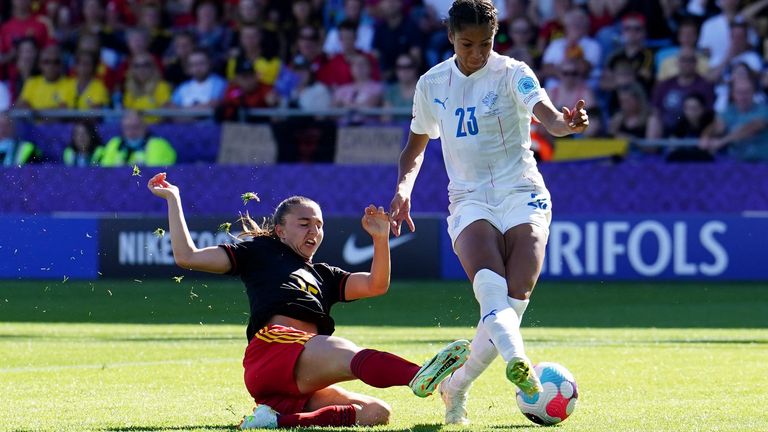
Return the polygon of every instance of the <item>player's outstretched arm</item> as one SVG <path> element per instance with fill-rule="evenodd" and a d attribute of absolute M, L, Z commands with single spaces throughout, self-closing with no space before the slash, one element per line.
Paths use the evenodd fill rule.
<path fill-rule="evenodd" d="M 231 265 L 225 251 L 218 247 L 210 247 L 202 249 L 197 248 L 191 238 L 184 216 L 178 187 L 167 181 L 165 173 L 159 173 L 151 178 L 148 183 L 149 190 L 155 195 L 165 199 L 168 205 L 169 230 L 171 237 L 171 242 L 175 261 L 178 266 L 187 269 L 203 271 L 214 273 L 225 273 L 230 270 Z"/>
<path fill-rule="evenodd" d="M 365 210 L 362 219 L 362 226 L 371 236 L 373 241 L 374 253 L 370 272 L 360 272 L 351 274 L 347 280 L 345 294 L 348 300 L 384 295 L 388 290 L 390 282 L 390 274 L 391 270 L 389 240 L 390 220 L 383 207 L 369 205 Z"/>
<path fill-rule="evenodd" d="M 408 225 L 410 230 L 415 232 L 415 226 L 410 215 L 410 207 L 411 195 L 413 187 L 423 161 L 425 150 L 429 140 L 428 135 L 416 134 L 410 131 L 407 143 L 400 156 L 398 180 L 395 193 L 390 205 L 391 227 L 392 233 L 396 236 L 400 235 L 401 226 L 404 220 Z"/>
<path fill-rule="evenodd" d="M 534 105 L 533 112 L 537 118 L 547 130 L 550 134 L 560 137 L 576 133 L 582 133 L 589 125 L 589 119 L 586 110 L 586 104 L 584 100 L 579 100 L 573 108 L 562 107 L 562 111 L 557 111 L 549 100 L 543 100 Z"/>

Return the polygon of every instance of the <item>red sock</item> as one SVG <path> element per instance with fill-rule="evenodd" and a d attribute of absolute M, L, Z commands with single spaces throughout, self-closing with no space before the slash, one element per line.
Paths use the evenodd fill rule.
<path fill-rule="evenodd" d="M 354 356 L 351 362 L 350 368 L 353 374 L 359 379 L 369 385 L 374 387 L 381 388 L 403 385 L 408 385 L 421 367 L 393 354 L 370 349 L 363 349 Z"/>
<path fill-rule="evenodd" d="M 277 423 L 279 428 L 314 426 L 351 426 L 355 424 L 356 418 L 356 413 L 353 405 L 333 405 L 324 407 L 312 412 L 298 413 L 278 416 Z"/>

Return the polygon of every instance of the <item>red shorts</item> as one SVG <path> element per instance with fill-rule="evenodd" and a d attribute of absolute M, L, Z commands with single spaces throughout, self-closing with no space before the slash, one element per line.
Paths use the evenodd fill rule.
<path fill-rule="evenodd" d="M 295 380 L 294 371 L 297 360 L 304 348 L 304 344 L 315 335 L 294 328 L 277 325 L 269 325 L 259 330 L 253 338 L 246 349 L 243 361 L 245 385 L 249 392 L 257 403 L 268 405 L 280 414 L 291 414 L 303 411 L 306 404 L 313 394 L 301 394 Z"/>

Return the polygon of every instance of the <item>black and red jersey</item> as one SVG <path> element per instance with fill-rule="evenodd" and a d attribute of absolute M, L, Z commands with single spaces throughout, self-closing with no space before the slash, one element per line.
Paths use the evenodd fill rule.
<path fill-rule="evenodd" d="M 250 318 L 247 330 L 247 336 L 249 341 L 253 338 L 254 334 L 268 322 L 272 316 L 278 314 L 305 321 L 315 323 L 318 328 L 318 334 L 331 335 L 335 329 L 335 323 L 330 314 L 331 306 L 340 301 L 345 302 L 345 284 L 350 272 L 322 263 L 313 263 L 306 260 L 276 238 L 263 236 L 239 243 L 220 245 L 226 252 L 233 267 L 228 274 L 239 276 L 245 285 L 250 305 Z"/>

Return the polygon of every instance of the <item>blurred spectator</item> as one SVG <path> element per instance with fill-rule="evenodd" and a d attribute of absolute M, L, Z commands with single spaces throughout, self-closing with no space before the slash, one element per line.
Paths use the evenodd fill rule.
<path fill-rule="evenodd" d="M 195 36 L 196 40 L 196 45 L 207 52 L 212 66 L 216 71 L 225 62 L 228 48 L 232 45 L 232 32 L 220 22 L 222 10 L 221 4 L 213 0 L 197 0 L 194 7 L 195 23 L 191 30 Z"/>
<path fill-rule="evenodd" d="M 290 4 L 290 13 L 281 21 L 281 32 L 288 41 L 294 41 L 300 29 L 305 26 L 322 27 L 322 20 L 319 12 L 314 6 L 313 2 L 309 0 L 293 0 Z"/>
<path fill-rule="evenodd" d="M 331 93 L 327 86 L 317 80 L 314 72 L 312 72 L 310 63 L 299 54 L 294 60 L 290 68 L 283 69 L 291 72 L 293 76 L 292 80 L 293 84 L 289 85 L 284 91 L 283 98 L 280 104 L 285 107 L 296 108 L 306 110 L 322 110 L 330 108 L 332 104 L 332 100 Z"/>
<path fill-rule="evenodd" d="M 281 60 L 273 52 L 271 56 L 264 55 L 263 49 L 263 44 L 260 29 L 254 25 L 245 25 L 240 28 L 239 37 L 239 48 L 234 56 L 227 61 L 226 70 L 226 77 L 230 80 L 234 78 L 236 74 L 236 67 L 242 63 L 249 61 L 253 63 L 253 68 L 258 76 L 260 83 L 271 86 L 274 85 L 280 71 L 282 64 Z"/>
<path fill-rule="evenodd" d="M 421 47 L 424 41 L 424 37 L 420 31 L 418 25 L 408 15 L 404 15 L 402 0 L 379 0 L 378 9 L 381 19 L 375 26 L 373 48 L 378 58 L 382 79 L 388 81 L 394 79 L 395 74 L 394 68 L 397 57 L 401 54 L 407 53 L 417 60 L 422 58 Z"/>
<path fill-rule="evenodd" d="M 608 92 L 600 92 L 599 95 L 604 100 L 602 105 L 605 107 L 607 112 L 613 112 L 619 109 L 618 104 L 618 89 L 634 83 L 639 84 L 638 80 L 632 65 L 627 62 L 618 62 L 612 70 L 613 80 L 615 84 L 615 90 Z"/>
<path fill-rule="evenodd" d="M 333 162 L 337 129 L 336 122 L 319 115 L 313 115 L 303 116 L 291 116 L 276 122 L 272 122 L 272 129 L 278 144 L 278 162 L 300 162 L 304 163 L 321 162 Z M 305 110 L 320 111 L 330 109 L 332 101 L 331 94 L 327 86 L 317 80 L 309 62 L 300 55 L 294 59 L 290 69 L 284 68 L 295 75 L 295 82 L 281 101 L 281 106 Z"/>
<path fill-rule="evenodd" d="M 275 16 L 273 8 L 275 1 L 270 4 L 261 0 L 240 0 L 237 5 L 231 26 L 236 32 L 232 39 L 236 43 L 240 40 L 239 31 L 245 26 L 255 26 L 260 30 L 261 40 L 261 46 L 266 57 L 272 57 L 289 58 L 291 54 L 290 49 L 290 44 L 285 41 L 279 25 L 281 18 Z"/>
<path fill-rule="evenodd" d="M 354 82 L 351 69 L 351 61 L 354 57 L 363 56 L 369 61 L 372 80 L 381 80 L 381 75 L 377 60 L 373 55 L 364 52 L 355 47 L 357 24 L 351 21 L 344 21 L 339 26 L 339 35 L 341 43 L 341 52 L 331 57 L 329 61 L 322 66 L 317 73 L 317 79 L 332 88 L 342 85 Z"/>
<path fill-rule="evenodd" d="M 705 50 L 709 57 L 709 62 L 710 70 L 719 67 L 727 60 L 728 54 L 731 48 L 731 35 L 730 28 L 731 24 L 749 22 L 768 4 L 768 0 L 763 0 L 757 1 L 746 7 L 742 10 L 739 10 L 739 6 L 740 0 L 719 0 L 718 4 L 721 10 L 721 13 L 710 18 L 705 21 L 702 26 L 701 33 L 698 43 L 699 48 Z M 758 42 L 755 34 L 748 35 L 752 44 Z"/>
<path fill-rule="evenodd" d="M 17 41 L 16 48 L 16 57 L 14 62 L 6 66 L 6 78 L 12 101 L 15 102 L 20 95 L 25 82 L 34 75 L 40 73 L 37 68 L 38 62 L 38 50 L 33 38 L 23 38 Z"/>
<path fill-rule="evenodd" d="M 38 47 L 46 46 L 50 38 L 49 31 L 45 24 L 32 14 L 32 9 L 31 0 L 12 0 L 12 8 L 11 17 L 0 26 L 0 64 L 4 64 L 12 60 L 14 53 L 15 42 L 19 39 L 26 37 L 32 37 L 35 41 Z"/>
<path fill-rule="evenodd" d="M 209 58 L 206 51 L 197 49 L 189 56 L 189 71 L 191 79 L 181 84 L 174 92 L 172 96 L 172 102 L 174 106 L 182 108 L 200 108 L 215 107 L 220 101 L 223 96 L 227 85 L 226 81 L 218 75 L 211 73 L 211 66 Z"/>
<path fill-rule="evenodd" d="M 115 73 L 116 77 L 116 87 L 122 87 L 124 83 L 127 71 L 131 64 L 132 58 L 141 54 L 146 54 L 152 56 L 158 67 L 162 69 L 162 62 L 149 51 L 149 35 L 146 29 L 136 27 L 127 30 L 126 33 L 128 52 L 116 69 Z"/>
<path fill-rule="evenodd" d="M 678 57 L 681 49 L 686 48 L 693 49 L 696 54 L 696 69 L 699 75 L 705 77 L 708 70 L 708 57 L 697 49 L 697 43 L 699 36 L 699 25 L 697 20 L 691 16 L 680 21 L 677 31 L 677 41 L 678 45 L 660 49 L 655 56 L 655 62 L 657 66 L 656 80 L 659 82 L 672 78 L 678 74 Z"/>
<path fill-rule="evenodd" d="M 647 101 L 647 97 L 642 87 L 639 83 L 633 83 L 617 89 L 619 109 L 612 117 L 609 124 L 608 129 L 609 134 L 614 137 L 630 139 L 636 138 L 645 139 L 646 127 L 650 113 Z"/>
<path fill-rule="evenodd" d="M 596 39 L 600 42 L 604 30 L 608 30 L 617 22 L 621 12 L 626 6 L 627 0 L 587 0 L 585 5 L 590 17 L 590 34 L 594 34 Z M 611 52 L 613 47 L 609 44 L 604 46 L 601 44 L 603 48 L 603 52 Z"/>
<path fill-rule="evenodd" d="M 0 112 L 0 165 L 4 167 L 19 166 L 29 163 L 41 162 L 41 152 L 32 142 L 20 140 L 16 135 L 14 122 L 6 112 Z"/>
<path fill-rule="evenodd" d="M 398 57 L 396 64 L 396 82 L 385 85 L 383 100 L 383 106 L 386 108 L 404 108 L 408 109 L 407 114 L 396 116 L 397 120 L 405 120 L 411 118 L 411 110 L 417 82 L 419 78 L 419 74 L 416 62 L 407 54 L 403 54 Z M 388 121 L 389 117 L 384 120 Z"/>
<path fill-rule="evenodd" d="M 95 35 L 99 40 L 98 46 L 102 47 L 111 51 L 115 57 L 117 52 L 121 52 L 125 50 L 122 31 L 109 26 L 105 23 L 106 12 L 102 0 L 83 0 L 81 13 L 82 21 L 79 27 L 65 43 L 68 47 L 79 45 L 81 39 L 86 35 Z M 106 58 L 102 52 L 102 60 L 114 69 L 117 65 L 117 58 Z"/>
<path fill-rule="evenodd" d="M 157 58 L 161 58 L 168 48 L 171 42 L 172 35 L 164 26 L 162 3 L 156 0 L 152 1 L 145 1 L 141 2 L 138 26 L 147 32 L 149 41 L 148 46 L 149 51 Z"/>
<path fill-rule="evenodd" d="M 453 47 L 446 34 L 447 30 L 445 21 L 448 17 L 448 13 L 453 2 L 452 0 L 424 0 L 424 10 L 419 19 L 419 29 L 425 36 L 424 59 L 426 63 L 426 68 L 430 68 L 453 55 Z M 498 43 L 499 39 L 504 40 L 505 35 L 499 35 L 497 32 L 497 42 L 495 46 L 496 50 L 500 50 Z M 501 31 L 501 26 L 500 24 L 499 34 Z"/>
<path fill-rule="evenodd" d="M 107 0 L 106 5 L 106 24 L 112 28 L 121 29 L 126 26 L 132 27 L 136 25 L 137 20 L 134 8 L 135 4 L 135 0 Z"/>
<path fill-rule="evenodd" d="M 98 109 L 103 108 L 109 105 L 109 94 L 107 88 L 101 80 L 96 77 L 96 63 L 98 60 L 98 54 L 90 51 L 79 51 L 75 56 L 74 78 L 73 83 L 75 87 L 75 108 L 81 110 Z"/>
<path fill-rule="evenodd" d="M 196 49 L 194 35 L 188 31 L 180 31 L 174 35 L 171 48 L 163 60 L 164 66 L 164 76 L 173 86 L 177 86 L 190 78 L 188 72 L 188 63 L 189 55 Z"/>
<path fill-rule="evenodd" d="M 76 87 L 72 79 L 63 75 L 61 51 L 57 45 L 50 45 L 41 52 L 39 60 L 39 67 L 42 73 L 26 80 L 19 98 L 16 104 L 16 108 L 30 108 L 35 110 L 59 108 L 74 108 L 76 103 Z"/>
<path fill-rule="evenodd" d="M 96 129 L 95 123 L 88 121 L 79 121 L 73 124 L 71 140 L 65 148 L 62 154 L 62 161 L 65 166 L 72 166 L 85 167 L 98 165 L 103 150 L 101 138 Z"/>
<path fill-rule="evenodd" d="M 554 40 L 565 37 L 565 27 L 566 15 L 572 8 L 572 0 L 554 0 L 550 3 L 552 8 L 547 16 L 543 17 L 543 21 L 539 27 L 538 32 L 539 50 L 543 52 Z"/>
<path fill-rule="evenodd" d="M 716 97 L 714 107 L 716 112 L 721 113 L 726 110 L 731 100 L 731 96 L 730 92 L 734 81 L 757 81 L 757 75 L 750 66 L 745 63 L 737 63 L 732 66 L 730 73 L 727 78 L 723 78 L 715 87 L 715 91 Z M 753 96 L 754 101 L 758 104 L 766 102 L 766 94 L 758 89 Z"/>
<path fill-rule="evenodd" d="M 623 46 L 609 55 L 606 61 L 606 68 L 602 72 L 600 83 L 601 90 L 612 91 L 616 86 L 612 71 L 617 62 L 628 62 L 633 68 L 638 80 L 647 92 L 651 91 L 654 80 L 654 53 L 645 46 L 646 35 L 645 30 L 645 18 L 638 14 L 631 14 L 623 17 L 621 23 Z"/>
<path fill-rule="evenodd" d="M 95 76 L 98 59 L 98 53 L 89 51 L 80 51 L 76 54 L 75 73 L 75 108 L 83 110 L 94 109 L 99 109 L 108 106 L 110 102 L 109 94 L 106 87 L 102 81 Z"/>
<path fill-rule="evenodd" d="M 591 104 L 596 102 L 596 97 L 587 82 L 585 77 L 582 72 L 584 68 L 579 66 L 580 62 L 585 61 L 580 59 L 566 59 L 559 67 L 558 80 L 546 88 L 547 92 L 554 106 L 559 109 L 562 107 L 573 107 L 581 98 Z"/>
<path fill-rule="evenodd" d="M 35 14 L 37 19 L 45 24 L 49 32 L 49 40 L 64 41 L 71 33 L 73 29 L 72 8 L 71 0 L 46 0 L 41 8 L 39 5 Z"/>
<path fill-rule="evenodd" d="M 693 92 L 685 96 L 683 101 L 682 116 L 678 118 L 671 130 L 670 137 L 677 138 L 700 138 L 706 128 L 710 126 L 714 121 L 715 117 L 715 113 L 703 95 L 697 92 Z"/>
<path fill-rule="evenodd" d="M 508 27 L 509 37 L 509 42 L 504 50 L 500 52 L 523 62 L 536 70 L 540 68 L 541 52 L 536 45 L 536 32 L 531 22 L 525 16 L 512 19 Z"/>
<path fill-rule="evenodd" d="M 113 90 L 118 84 L 120 78 L 117 73 L 115 68 L 119 66 L 119 55 L 115 50 L 101 46 L 101 40 L 97 35 L 89 33 L 82 33 L 76 43 L 75 52 L 85 51 L 92 52 L 97 54 L 97 62 L 95 76 L 102 80 L 109 91 Z"/>
<path fill-rule="evenodd" d="M 176 0 L 171 3 L 173 10 L 171 20 L 173 29 L 185 29 L 191 27 L 194 23 L 194 16 L 193 9 L 195 0 Z M 247 0 L 248 1 L 255 2 L 255 0 Z M 246 0 L 241 0 L 242 4 Z"/>
<path fill-rule="evenodd" d="M 342 51 L 339 31 L 340 31 L 339 25 L 345 21 L 356 23 L 356 38 L 354 42 L 354 47 L 364 52 L 371 52 L 374 34 L 373 19 L 369 16 L 365 10 L 365 5 L 363 0 L 344 0 L 344 6 L 341 20 L 336 22 L 335 25 L 328 30 L 323 47 L 323 51 L 329 55 L 333 55 Z M 443 33 L 443 40 L 445 38 Z"/>
<path fill-rule="evenodd" d="M 646 29 L 647 45 L 655 49 L 660 46 L 666 46 L 671 44 L 674 34 L 672 30 L 676 24 L 676 12 L 680 9 L 674 5 L 681 0 L 627 0 L 626 4 L 617 16 L 638 15 L 644 17 L 648 23 L 653 23 L 653 25 L 648 25 Z"/>
<path fill-rule="evenodd" d="M 724 78 L 728 81 L 731 69 L 734 65 L 741 64 L 747 65 L 754 73 L 758 73 L 762 67 L 762 61 L 760 56 L 750 44 L 748 40 L 748 26 L 743 23 L 733 23 L 730 27 L 730 47 L 725 57 L 720 65 L 715 67 L 711 68 L 708 74 L 710 81 L 717 82 Z"/>
<path fill-rule="evenodd" d="M 653 115 L 649 122 L 648 131 L 648 138 L 659 138 L 669 136 L 683 114 L 683 102 L 688 95 L 696 93 L 702 97 L 706 108 L 711 110 L 714 105 L 715 96 L 712 84 L 698 74 L 696 70 L 697 55 L 693 47 L 682 48 L 677 58 L 679 63 L 678 67 L 679 71 L 677 76 L 659 83 L 654 90 L 652 98 L 652 105 L 654 109 Z"/>
<path fill-rule="evenodd" d="M 383 88 L 381 82 L 373 80 L 371 76 L 370 65 L 369 61 L 365 56 L 358 54 L 350 59 L 352 71 L 352 75 L 354 79 L 352 83 L 343 85 L 336 88 L 333 93 L 333 100 L 336 107 L 355 109 L 381 107 Z M 363 117 L 353 113 L 347 120 L 351 123 L 362 123 Z"/>
<path fill-rule="evenodd" d="M 123 103 L 123 107 L 130 110 L 140 111 L 161 108 L 165 107 L 169 103 L 171 94 L 171 87 L 162 77 L 151 55 L 147 54 L 141 54 L 134 57 L 128 71 L 124 88 Z M 145 121 L 150 124 L 159 121 L 159 117 L 154 117 L 146 116 Z"/>
<path fill-rule="evenodd" d="M 730 156 L 740 160 L 749 161 L 768 161 L 768 104 L 764 103 L 757 104 L 754 102 L 755 84 L 750 80 L 734 80 L 732 84 L 731 92 L 732 96 L 732 103 L 722 114 L 718 115 L 713 125 L 706 130 L 699 147 L 712 153 L 727 147 Z"/>
<path fill-rule="evenodd" d="M 128 165 L 161 166 L 173 165 L 176 160 L 176 152 L 169 142 L 163 138 L 155 136 L 148 132 L 147 127 L 140 114 L 135 111 L 126 111 L 121 120 L 122 134 L 112 138 L 104 145 L 103 150 L 97 150 L 100 154 L 99 165 L 106 167 L 111 167 Z"/>
<path fill-rule="evenodd" d="M 582 58 L 586 60 L 583 64 L 588 65 L 590 69 L 582 72 L 589 73 L 594 77 L 600 65 L 601 52 L 598 43 L 587 35 L 589 27 L 588 17 L 582 9 L 572 9 L 566 13 L 564 22 L 565 28 L 565 36 L 554 40 L 545 49 L 542 60 L 542 70 L 539 75 L 545 79 L 556 77 L 558 65 L 568 58 Z"/>
<path fill-rule="evenodd" d="M 266 108 L 275 106 L 278 101 L 272 87 L 261 82 L 252 62 L 246 59 L 242 59 L 235 67 L 235 76 L 226 90 L 220 107 L 217 116 L 220 120 L 229 121 L 245 121 L 248 117 L 247 110 L 251 108 Z"/>
<path fill-rule="evenodd" d="M 327 56 L 323 52 L 321 48 L 320 37 L 317 28 L 310 26 L 305 26 L 299 29 L 298 41 L 296 42 L 297 50 L 297 54 L 308 60 L 311 66 L 311 70 L 316 74 L 320 69 L 328 60 Z"/>
<path fill-rule="evenodd" d="M 12 103 L 11 94 L 5 82 L 0 81 L 0 112 L 4 112 L 4 111 L 8 110 Z"/>

